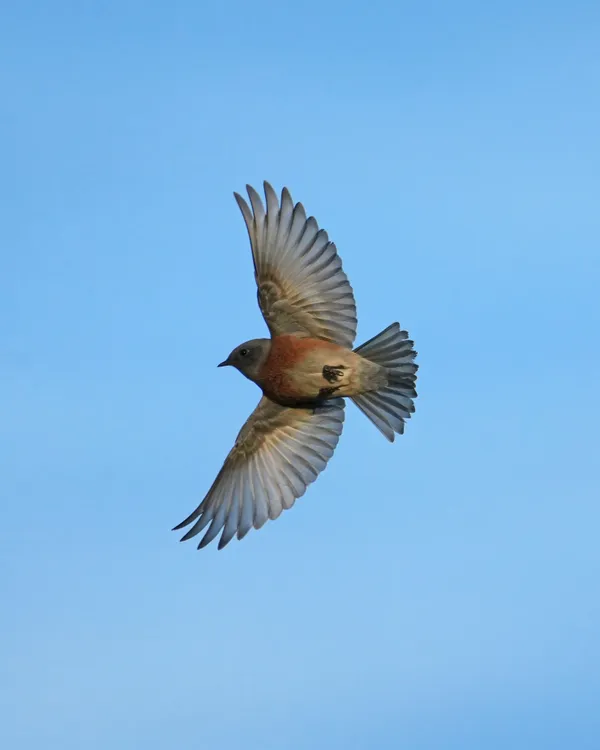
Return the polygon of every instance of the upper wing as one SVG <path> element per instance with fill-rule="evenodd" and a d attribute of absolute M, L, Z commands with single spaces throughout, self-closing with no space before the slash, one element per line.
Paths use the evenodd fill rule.
<path fill-rule="evenodd" d="M 271 185 L 265 181 L 266 213 L 258 193 L 250 186 L 246 186 L 253 211 L 239 194 L 234 193 L 247 227 L 252 248 L 259 305 L 272 336 L 288 333 L 301 333 L 352 348 L 356 333 L 356 310 L 354 296 L 335 246 L 313 217 L 308 218 L 301 203 L 294 204 L 287 188 L 282 189 L 281 206 Z"/>
<path fill-rule="evenodd" d="M 173 530 L 180 529 L 196 521 L 181 541 L 192 538 L 211 523 L 197 548 L 202 548 L 212 541 L 223 528 L 218 548 L 224 547 L 235 535 L 240 539 L 253 527 L 258 529 L 269 519 L 276 519 L 284 509 L 288 509 L 325 467 L 335 448 L 342 430 L 344 417 L 344 399 L 331 400 L 313 410 L 282 407 L 263 396 L 257 407 L 242 428 L 230 453 L 206 497 L 193 513 Z"/>

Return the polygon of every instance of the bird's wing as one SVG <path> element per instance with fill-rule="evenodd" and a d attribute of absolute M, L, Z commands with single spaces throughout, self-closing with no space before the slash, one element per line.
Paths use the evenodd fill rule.
<path fill-rule="evenodd" d="M 337 444 L 342 430 L 344 418 L 344 399 L 333 399 L 314 409 L 285 408 L 263 397 L 242 428 L 220 472 L 204 500 L 193 513 L 173 530 L 180 529 L 196 522 L 181 540 L 186 540 L 196 535 L 210 524 L 197 548 L 205 547 L 223 530 L 218 546 L 222 548 L 236 535 L 240 539 L 253 527 L 258 529 L 269 519 L 276 519 L 284 509 L 289 509 L 325 467 Z"/>
<path fill-rule="evenodd" d="M 247 186 L 250 207 L 239 194 L 234 193 L 247 227 L 252 249 L 259 305 L 272 336 L 284 334 L 297 333 L 326 340 L 351 349 L 356 335 L 356 307 L 352 289 L 344 271 L 334 243 L 329 241 L 327 233 L 319 227 L 314 217 L 307 217 L 301 202 L 295 205 L 287 188 L 283 188 L 280 204 L 272 186 L 265 181 L 266 211 L 258 194 L 251 186 Z"/>

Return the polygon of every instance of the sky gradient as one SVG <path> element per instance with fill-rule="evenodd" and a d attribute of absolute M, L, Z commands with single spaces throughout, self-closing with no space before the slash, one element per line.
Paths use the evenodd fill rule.
<path fill-rule="evenodd" d="M 600 7 L 593 2 L 371 2 L 359 9 L 342 2 L 272 3 L 116 2 L 5 3 L 0 26 L 0 216 L 0 549 L 0 746 L 14 750 L 228 749 L 595 750 L 600 746 L 600 497 L 598 471 L 600 276 Z M 170 531 L 203 497 L 260 393 L 235 371 L 215 368 L 237 343 L 267 333 L 257 307 L 246 229 L 231 193 L 266 180 L 289 189 L 336 242 L 357 299 L 360 343 L 397 319 L 414 337 L 420 361 L 417 410 L 403 437 L 391 446 L 351 403 L 339 447 L 325 472 L 290 512 L 218 553 L 215 544 L 200 552 Z"/>

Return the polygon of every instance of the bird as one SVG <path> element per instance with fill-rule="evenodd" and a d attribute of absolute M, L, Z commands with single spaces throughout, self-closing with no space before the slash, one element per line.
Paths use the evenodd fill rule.
<path fill-rule="evenodd" d="M 201 550 L 221 534 L 217 549 L 223 549 L 236 535 L 239 541 L 253 528 L 259 529 L 269 520 L 274 520 L 294 503 L 325 468 L 336 447 L 343 429 L 345 400 L 349 397 L 389 441 L 404 432 L 405 422 L 415 410 L 416 351 L 407 331 L 396 322 L 353 350 L 357 324 L 355 297 L 335 245 L 313 217 L 307 215 L 302 203 L 294 203 L 289 190 L 284 186 L 279 199 L 271 184 L 264 182 L 265 203 L 253 187 L 246 185 L 249 203 L 234 191 L 250 241 L 259 306 L 271 337 L 248 340 L 236 347 L 218 367 L 232 366 L 262 390 L 260 401 L 240 431 L 215 480 L 202 502 L 174 531 L 193 525 L 180 540 L 187 541 L 206 529 L 197 547 Z"/>

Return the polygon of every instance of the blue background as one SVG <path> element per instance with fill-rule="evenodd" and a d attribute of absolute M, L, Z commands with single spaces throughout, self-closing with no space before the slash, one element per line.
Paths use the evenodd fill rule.
<path fill-rule="evenodd" d="M 14 750 L 44 747 L 59 750 L 209 748 L 273 750 L 310 748 L 594 750 L 600 746 L 600 573 L 598 464 L 600 279 L 600 8 L 596 2 L 318 2 L 22 2 L 3 3 L 0 31 L 0 380 L 0 745 Z M 336 241 L 357 297 L 360 343 L 396 319 L 409 329 L 421 356 L 417 412 L 403 437 L 392 446 L 349 404 L 345 433 L 328 468 L 292 511 L 224 550 L 196 550 L 169 530 L 200 502 L 259 393 L 236 372 L 215 368 L 235 344 L 266 333 L 257 307 L 246 231 L 231 192 L 267 180 L 290 189 Z"/>

